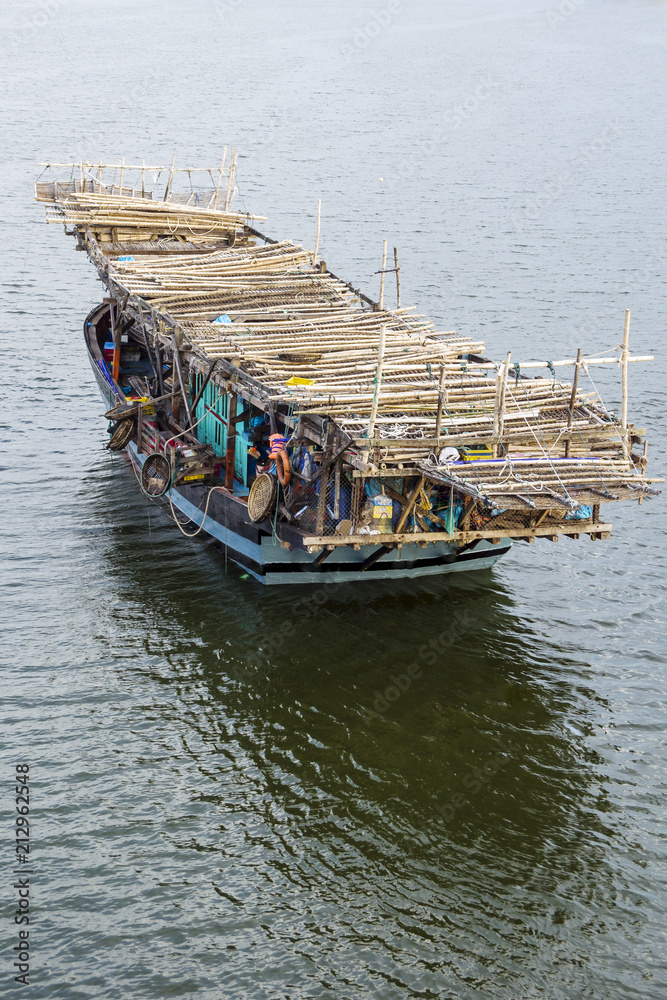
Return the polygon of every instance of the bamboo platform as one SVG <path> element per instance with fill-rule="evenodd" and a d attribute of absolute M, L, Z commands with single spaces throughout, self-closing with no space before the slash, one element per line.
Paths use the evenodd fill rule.
<path fill-rule="evenodd" d="M 219 387 L 278 415 L 287 436 L 319 446 L 323 465 L 334 452 L 354 479 L 408 480 L 436 493 L 442 487 L 495 514 L 497 531 L 521 531 L 520 537 L 577 533 L 567 516 L 589 504 L 599 521 L 599 504 L 624 499 L 641 499 L 654 493 L 646 476 L 647 450 L 643 432 L 627 421 L 627 365 L 653 359 L 629 354 L 629 312 L 619 347 L 603 357 L 579 355 L 554 362 L 487 359 L 482 341 L 438 328 L 424 316 L 400 304 L 400 270 L 397 251 L 389 269 L 385 242 L 377 302 L 336 276 L 319 257 L 319 215 L 315 251 L 286 240 L 272 241 L 253 228 L 259 217 L 232 211 L 236 154 L 226 167 L 209 171 L 211 186 L 187 195 L 175 190 L 176 169 L 74 164 L 67 180 L 36 183 L 36 198 L 47 204 L 47 221 L 64 224 L 90 256 L 122 314 L 133 317 L 152 346 L 175 354 L 189 374 L 207 373 Z M 600 364 L 617 365 L 623 382 L 623 411 L 620 417 L 608 411 L 590 379 L 590 368 Z M 396 276 L 396 308 L 387 307 L 386 277 Z M 147 174 L 163 178 L 164 190 L 147 186 Z M 434 522 L 423 534 L 443 535 Z M 477 460 L 466 460 L 468 448 L 478 449 Z M 400 493 L 404 513 L 411 492 Z M 468 539 L 469 524 L 462 524 L 459 536 Z M 607 523 L 596 533 L 608 534 Z"/>

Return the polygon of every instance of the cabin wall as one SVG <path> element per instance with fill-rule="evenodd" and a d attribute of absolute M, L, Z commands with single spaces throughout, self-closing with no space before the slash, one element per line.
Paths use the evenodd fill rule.
<path fill-rule="evenodd" d="M 227 423 L 229 415 L 229 395 L 221 391 L 219 386 L 209 382 L 197 407 L 194 416 L 195 421 L 201 421 L 194 431 L 201 442 L 210 445 L 216 457 L 225 458 L 227 443 Z M 251 464 L 248 459 L 248 450 L 252 444 L 252 438 L 244 423 L 239 423 L 236 428 L 234 469 L 236 477 L 247 487 Z M 200 389 L 204 378 L 202 373 L 194 373 L 190 386 L 192 401 Z"/>
<path fill-rule="evenodd" d="M 197 407 L 194 415 L 195 421 L 200 421 L 196 428 L 196 434 L 201 442 L 210 445 L 215 455 L 219 457 L 224 457 L 226 449 L 229 396 L 225 393 L 220 394 L 219 387 L 209 382 Z M 195 373 L 191 381 L 191 392 L 193 397 L 198 393 L 205 377 L 200 373 Z"/>

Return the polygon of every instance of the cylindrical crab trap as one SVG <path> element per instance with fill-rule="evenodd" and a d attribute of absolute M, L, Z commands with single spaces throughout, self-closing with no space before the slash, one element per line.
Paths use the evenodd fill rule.
<path fill-rule="evenodd" d="M 153 453 L 147 457 L 142 468 L 141 477 L 142 490 L 150 497 L 159 497 L 165 494 L 169 488 L 171 480 L 171 469 L 169 461 L 165 456 L 159 453 Z"/>

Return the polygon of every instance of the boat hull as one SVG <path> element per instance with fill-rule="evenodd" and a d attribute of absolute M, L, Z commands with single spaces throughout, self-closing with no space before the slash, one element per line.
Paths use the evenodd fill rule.
<path fill-rule="evenodd" d="M 245 503 L 233 496 L 220 492 L 213 494 L 205 517 L 207 490 L 204 486 L 176 485 L 161 502 L 170 516 L 178 518 L 184 531 L 188 534 L 201 527 L 200 535 L 208 536 L 236 565 L 265 585 L 292 585 L 333 584 L 375 580 L 401 580 L 478 570 L 488 570 L 510 549 L 512 542 L 506 538 L 496 545 L 484 538 L 460 551 L 454 543 L 443 541 L 425 546 L 407 543 L 386 553 L 381 559 L 364 569 L 364 565 L 377 546 L 372 541 L 356 550 L 349 546 L 336 547 L 323 561 L 299 544 L 299 540 L 287 525 L 277 525 L 277 533 L 270 524 L 253 524 L 249 519 Z M 89 360 L 102 398 L 110 408 L 118 401 L 117 393 L 99 353 L 95 338 L 87 333 L 101 311 L 99 307 L 87 317 L 85 329 Z M 147 455 L 138 451 L 136 443 L 131 442 L 125 450 L 138 478 Z"/>
<path fill-rule="evenodd" d="M 487 540 L 480 540 L 475 547 L 459 554 L 454 543 L 441 542 L 430 545 L 425 549 L 416 544 L 404 544 L 401 550 L 395 549 L 364 571 L 362 566 L 376 546 L 371 543 L 356 551 L 348 546 L 337 547 L 324 562 L 315 563 L 316 556 L 306 550 L 292 547 L 274 533 L 248 522 L 243 505 L 222 494 L 216 494 L 217 506 L 204 517 L 206 490 L 201 487 L 173 487 L 170 497 L 175 516 L 182 515 L 181 524 L 189 532 L 203 525 L 201 533 L 210 537 L 241 568 L 266 585 L 329 583 L 344 583 L 369 580 L 409 579 L 464 571 L 490 569 L 511 547 L 511 540 L 495 545 Z M 127 449 L 128 456 L 138 475 L 147 456 L 138 453 L 135 443 L 131 443 Z M 230 523 L 238 529 L 239 515 L 247 520 L 241 525 L 246 531 L 234 530 Z"/>

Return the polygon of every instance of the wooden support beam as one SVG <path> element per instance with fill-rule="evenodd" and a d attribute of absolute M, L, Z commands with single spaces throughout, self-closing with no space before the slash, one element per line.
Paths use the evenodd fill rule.
<path fill-rule="evenodd" d="M 192 414 L 196 416 L 196 409 L 211 378 L 218 363 L 218 359 L 212 361 L 207 373 L 205 375 L 199 390 L 192 404 L 191 409 Z"/>
<path fill-rule="evenodd" d="M 425 481 L 425 477 L 421 475 L 402 511 L 396 526 L 396 535 L 400 535 L 413 507 L 419 495 Z"/>
<path fill-rule="evenodd" d="M 228 213 L 232 194 L 233 184 L 236 166 L 237 157 L 237 153 L 234 148 L 232 148 L 226 196 L 224 212 Z"/>
<path fill-rule="evenodd" d="M 517 539 L 531 537 L 546 537 L 582 533 L 608 538 L 612 530 L 612 523 L 596 524 L 578 521 L 559 525 L 550 525 L 535 529 L 519 526 L 513 528 L 472 531 L 456 531 L 453 536 L 446 532 L 412 533 L 395 533 L 378 535 L 322 536 L 304 536 L 303 543 L 306 548 L 319 547 L 325 544 L 361 546 L 402 543 L 407 544 L 421 542 L 432 543 L 455 541 L 458 546 L 483 539 Z"/>
<path fill-rule="evenodd" d="M 533 526 L 531 527 L 535 528 L 539 527 L 545 519 L 551 512 L 551 510 L 547 508 L 542 511 L 537 517 Z"/>
<path fill-rule="evenodd" d="M 396 278 L 396 290 L 397 304 L 396 306 L 397 310 L 401 308 L 401 298 L 400 275 L 400 267 L 398 257 L 398 252 L 397 247 L 394 247 L 394 259 Z"/>
<path fill-rule="evenodd" d="M 460 530 L 467 530 L 469 521 L 470 514 L 477 502 L 475 498 L 469 497 L 465 502 L 458 522 Z"/>
<path fill-rule="evenodd" d="M 317 517 L 317 525 L 316 529 L 318 534 L 322 534 L 325 520 L 327 495 L 328 485 L 332 460 L 333 444 L 335 433 L 335 425 L 333 421 L 330 421 L 327 428 L 327 433 L 322 465 L 323 467 L 320 471 L 320 487 L 318 500 Z"/>
<path fill-rule="evenodd" d="M 360 566 L 360 572 L 365 572 L 385 555 L 394 549 L 394 545 L 382 545 L 368 556 Z"/>
<path fill-rule="evenodd" d="M 193 420 L 189 402 L 187 388 L 184 381 L 181 364 L 180 353 L 176 344 L 176 339 L 172 338 L 172 346 L 174 365 L 178 380 L 183 403 L 186 413 L 188 421 L 188 426 L 192 427 Z"/>
<path fill-rule="evenodd" d="M 225 488 L 231 492 L 233 489 L 234 475 L 235 453 L 236 424 L 234 419 L 236 415 L 237 401 L 237 393 L 231 392 L 228 398 L 228 411 L 227 432 L 225 462 Z"/>
<path fill-rule="evenodd" d="M 173 154 L 172 161 L 168 177 L 167 183 L 165 189 L 163 201 L 166 202 L 168 199 L 170 191 L 173 176 L 175 160 L 175 154 Z"/>
<path fill-rule="evenodd" d="M 383 253 L 380 286 L 380 291 L 378 303 L 379 309 L 383 311 L 384 305 L 385 272 L 386 271 L 387 255 L 387 241 L 386 238 L 383 242 Z"/>
<path fill-rule="evenodd" d="M 218 176 L 217 184 L 216 184 L 213 208 L 217 210 L 217 206 L 220 186 L 224 170 L 225 163 L 227 150 L 227 147 L 225 147 L 223 153 L 222 160 Z"/>

